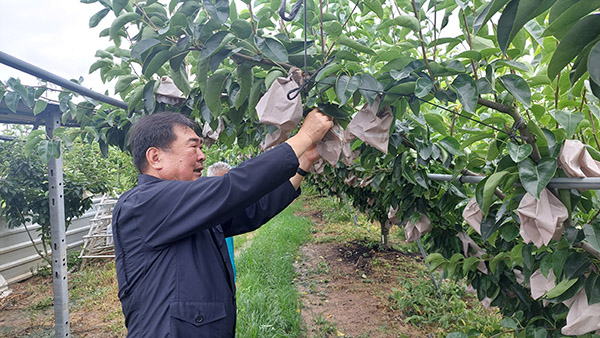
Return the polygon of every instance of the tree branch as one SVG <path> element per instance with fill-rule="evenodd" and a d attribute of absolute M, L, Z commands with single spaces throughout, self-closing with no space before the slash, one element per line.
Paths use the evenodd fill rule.
<path fill-rule="evenodd" d="M 531 155 L 531 159 L 537 164 L 541 159 L 541 155 L 537 146 L 536 141 L 536 136 L 531 133 L 524 122 L 525 121 L 514 106 L 509 106 L 485 99 L 478 97 L 478 104 L 494 109 L 500 112 L 505 113 L 509 115 L 513 118 L 515 124 L 518 128 L 520 135 L 524 138 L 526 142 L 532 146 L 533 150 Z"/>

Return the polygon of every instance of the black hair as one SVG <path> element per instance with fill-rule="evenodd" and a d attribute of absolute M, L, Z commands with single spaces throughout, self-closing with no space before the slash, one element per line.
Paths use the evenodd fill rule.
<path fill-rule="evenodd" d="M 190 128 L 196 132 L 199 132 L 199 125 L 181 113 L 171 112 L 163 112 L 150 115 L 146 115 L 139 119 L 133 126 L 130 131 L 129 147 L 132 155 L 134 164 L 139 173 L 143 173 L 147 166 L 146 152 L 149 148 L 154 147 L 164 150 L 169 148 L 172 143 L 176 138 L 173 126 L 178 125 Z"/>

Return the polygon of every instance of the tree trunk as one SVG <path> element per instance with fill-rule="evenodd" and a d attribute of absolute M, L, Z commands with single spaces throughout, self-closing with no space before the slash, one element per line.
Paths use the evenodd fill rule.
<path fill-rule="evenodd" d="M 386 220 L 380 220 L 381 230 L 381 238 L 382 246 L 383 250 L 388 251 L 391 247 L 391 246 L 389 242 L 389 233 L 390 225 L 388 221 Z"/>

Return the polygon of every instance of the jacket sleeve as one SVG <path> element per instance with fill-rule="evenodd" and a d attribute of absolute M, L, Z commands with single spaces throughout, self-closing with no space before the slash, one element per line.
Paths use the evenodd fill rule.
<path fill-rule="evenodd" d="M 294 199 L 300 195 L 300 190 L 296 190 L 288 180 L 277 188 L 226 222 L 221 224 L 224 231 L 225 236 L 228 237 L 252 231 L 260 227 L 287 207 Z"/>
<path fill-rule="evenodd" d="M 139 190 L 129 207 L 134 210 L 134 218 L 138 220 L 137 228 L 146 245 L 156 249 L 186 237 L 198 231 L 224 223 L 254 204 L 266 195 L 279 187 L 293 176 L 298 166 L 298 161 L 291 147 L 285 143 L 273 149 L 245 162 L 222 177 L 201 177 L 195 181 L 178 181 L 158 180 L 139 186 Z"/>

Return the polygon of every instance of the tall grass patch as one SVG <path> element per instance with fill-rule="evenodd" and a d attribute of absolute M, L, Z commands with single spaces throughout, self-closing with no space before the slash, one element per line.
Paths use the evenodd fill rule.
<path fill-rule="evenodd" d="M 298 291 L 294 281 L 296 274 L 293 264 L 298 254 L 299 246 L 309 240 L 309 230 L 312 224 L 309 220 L 295 216 L 294 212 L 301 206 L 296 202 L 258 230 L 253 240 L 252 245 L 242 252 L 236 261 L 238 271 L 237 298 L 238 316 L 237 320 L 236 337 L 244 338 L 249 337 L 301 337 L 301 326 L 302 320 L 299 309 Z"/>

